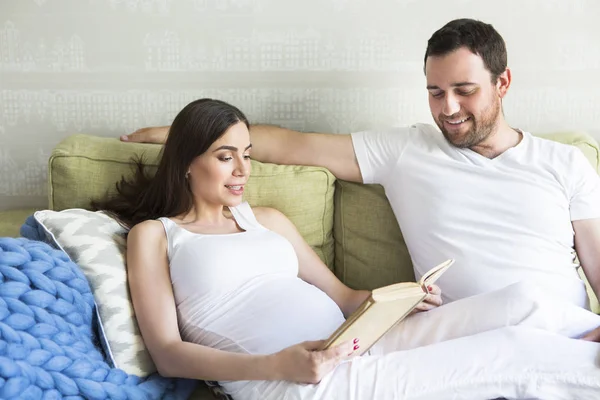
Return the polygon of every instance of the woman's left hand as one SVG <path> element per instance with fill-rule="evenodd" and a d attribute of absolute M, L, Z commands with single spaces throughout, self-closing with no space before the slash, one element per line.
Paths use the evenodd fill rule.
<path fill-rule="evenodd" d="M 421 303 L 417 305 L 413 312 L 417 312 L 428 311 L 432 309 L 436 308 L 442 305 L 443 303 L 441 295 L 441 290 L 439 286 L 433 284 L 428 287 L 429 293 Z"/>

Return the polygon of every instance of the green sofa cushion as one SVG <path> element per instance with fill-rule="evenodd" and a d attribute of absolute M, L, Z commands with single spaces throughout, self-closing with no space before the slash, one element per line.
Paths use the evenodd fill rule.
<path fill-rule="evenodd" d="M 336 244 L 335 251 L 335 274 L 351 287 L 371 289 L 396 282 L 414 280 L 412 262 L 394 214 L 380 185 L 366 185 L 336 180 L 334 234 Z M 556 133 L 540 136 L 563 143 L 574 145 L 582 150 L 587 158 L 597 171 L 600 164 L 598 143 L 590 136 L 584 133 Z M 600 312 L 598 302 L 588 286 L 592 307 L 596 312 Z"/>
<path fill-rule="evenodd" d="M 49 160 L 49 207 L 54 210 L 61 210 L 71 208 L 82 208 L 89 209 L 91 200 L 103 197 L 107 192 L 111 194 L 115 193 L 115 184 L 123 174 L 129 176 L 134 172 L 132 158 L 138 154 L 144 154 L 144 163 L 152 174 L 158 164 L 161 146 L 147 144 L 123 143 L 117 139 L 78 134 L 71 136 L 60 142 L 53 151 Z M 287 166 L 261 163 L 252 160 L 252 172 L 243 198 L 253 206 L 269 206 L 279 210 L 289 217 L 309 244 L 329 267 L 333 268 L 334 255 L 333 228 L 333 202 L 335 177 L 326 169 L 317 167 Z"/>

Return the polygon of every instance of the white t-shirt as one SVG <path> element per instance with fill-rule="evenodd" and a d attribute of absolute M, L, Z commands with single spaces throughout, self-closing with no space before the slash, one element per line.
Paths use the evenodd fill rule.
<path fill-rule="evenodd" d="M 489 159 L 469 149 L 460 149 L 451 145 L 435 127 L 423 123 L 406 128 L 397 128 L 379 132 L 361 132 L 352 134 L 353 144 L 364 182 L 382 184 L 398 221 L 412 259 L 417 278 L 433 266 L 448 258 L 453 258 L 457 261 L 438 281 L 447 302 L 500 288 L 522 280 L 538 284 L 574 303 L 586 307 L 588 303 L 585 288 L 573 264 L 574 233 L 571 221 L 600 217 L 600 179 L 580 150 L 572 146 L 536 137 L 525 131 L 519 144 L 493 159 Z"/>

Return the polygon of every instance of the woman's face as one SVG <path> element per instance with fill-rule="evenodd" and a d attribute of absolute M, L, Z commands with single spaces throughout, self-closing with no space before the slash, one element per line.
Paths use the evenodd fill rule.
<path fill-rule="evenodd" d="M 241 203 L 243 192 L 251 171 L 250 152 L 251 147 L 249 131 L 243 122 L 239 122 L 228 129 L 223 136 L 213 143 L 207 151 L 194 159 L 190 165 L 188 178 L 195 198 L 210 204 L 229 206 L 235 206 Z"/>

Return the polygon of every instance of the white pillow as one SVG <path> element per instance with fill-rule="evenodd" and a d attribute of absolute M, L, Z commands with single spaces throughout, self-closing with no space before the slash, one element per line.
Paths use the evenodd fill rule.
<path fill-rule="evenodd" d="M 126 254 L 126 229 L 115 220 L 102 212 L 94 212 L 82 209 L 68 209 L 59 212 L 48 210 L 34 212 L 34 218 L 45 230 L 49 239 L 69 255 L 72 261 L 79 265 L 89 282 L 98 308 L 101 326 L 104 332 L 109 354 L 116 366 L 129 374 L 145 377 L 157 370 L 145 346 L 136 321 L 128 287 L 125 258 Z"/>

